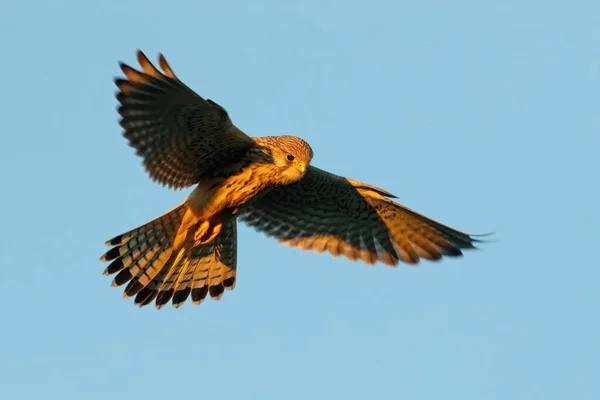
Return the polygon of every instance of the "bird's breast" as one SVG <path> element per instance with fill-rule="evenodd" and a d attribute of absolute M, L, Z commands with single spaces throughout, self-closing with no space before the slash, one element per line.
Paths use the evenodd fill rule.
<path fill-rule="evenodd" d="M 268 177 L 270 176 L 268 168 L 260 165 L 252 165 L 228 177 L 215 179 L 199 183 L 187 199 L 191 209 L 199 220 L 206 220 L 217 214 L 225 212 L 229 214 L 234 214 L 242 207 L 264 191 L 270 186 Z"/>

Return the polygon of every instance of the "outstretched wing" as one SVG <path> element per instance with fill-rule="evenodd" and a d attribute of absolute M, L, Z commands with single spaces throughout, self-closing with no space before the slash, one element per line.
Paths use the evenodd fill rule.
<path fill-rule="evenodd" d="M 252 139 L 234 126 L 223 108 L 210 100 L 205 100 L 189 88 L 176 77 L 163 56 L 159 54 L 159 62 L 163 71 L 159 71 L 139 50 L 137 54 L 142 71 L 138 71 L 124 64 L 119 65 L 127 79 L 115 79 L 118 89 L 117 98 L 122 105 L 117 109 L 122 118 L 120 124 L 125 131 L 124 136 L 144 160 L 145 169 L 153 180 L 170 187 L 181 188 L 219 176 L 227 176 L 244 157 L 248 149 L 256 145 Z"/>
<path fill-rule="evenodd" d="M 436 260 L 445 256 L 458 256 L 462 254 L 461 249 L 474 248 L 473 243 L 478 241 L 470 236 L 434 221 L 390 200 L 391 194 L 372 186 L 334 175 L 314 167 L 309 167 L 303 179 L 296 183 L 275 188 L 246 207 L 241 213 L 240 218 L 249 225 L 284 243 L 307 250 L 320 252 L 327 251 L 336 256 L 343 255 L 352 260 L 360 259 L 371 265 L 378 261 L 390 265 L 396 265 L 401 261 L 411 264 L 419 263 L 420 258 Z"/>

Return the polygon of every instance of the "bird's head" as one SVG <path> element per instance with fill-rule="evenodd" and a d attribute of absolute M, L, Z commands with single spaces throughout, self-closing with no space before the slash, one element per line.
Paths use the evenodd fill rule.
<path fill-rule="evenodd" d="M 313 151 L 306 141 L 294 136 L 278 136 L 269 138 L 270 145 L 273 162 L 280 170 L 281 177 L 285 179 L 286 183 L 291 183 L 299 180 L 304 176 L 306 168 L 308 167 L 313 156 Z"/>

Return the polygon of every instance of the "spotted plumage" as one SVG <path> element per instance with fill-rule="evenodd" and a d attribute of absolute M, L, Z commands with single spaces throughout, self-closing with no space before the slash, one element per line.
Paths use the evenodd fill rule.
<path fill-rule="evenodd" d="M 237 238 L 236 225 L 238 219 L 283 243 L 303 249 L 329 253 L 372 264 L 379 262 L 392 266 L 402 262 L 416 264 L 420 259 L 437 260 L 445 256 L 460 256 L 463 249 L 473 248 L 476 238 L 438 223 L 393 201 L 393 195 L 379 188 L 326 172 L 310 165 L 313 155 L 311 147 L 302 139 L 292 136 L 249 137 L 234 125 L 225 109 L 213 101 L 200 97 L 177 78 L 163 56 L 159 55 L 160 71 L 138 50 L 139 71 L 121 63 L 125 79 L 117 79 L 120 124 L 129 143 L 143 159 L 143 164 L 151 179 L 173 188 L 196 187 L 184 202 L 164 215 L 142 226 L 120 235 L 106 242 L 112 248 L 102 256 L 101 261 L 112 261 L 105 270 L 106 275 L 116 274 L 112 286 L 124 286 L 124 297 L 134 297 L 135 304 L 143 306 L 154 302 L 159 308 L 170 302 L 177 308 L 189 298 L 198 305 L 208 296 L 217 299 L 236 286 Z"/>

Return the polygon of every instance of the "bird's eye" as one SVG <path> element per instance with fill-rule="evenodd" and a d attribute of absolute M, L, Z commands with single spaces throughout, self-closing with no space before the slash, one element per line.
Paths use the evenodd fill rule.
<path fill-rule="evenodd" d="M 293 161 L 295 157 L 293 155 L 289 154 L 288 153 L 287 158 L 289 161 Z"/>

